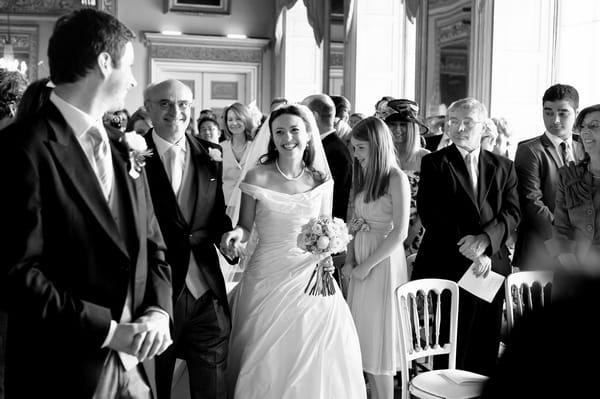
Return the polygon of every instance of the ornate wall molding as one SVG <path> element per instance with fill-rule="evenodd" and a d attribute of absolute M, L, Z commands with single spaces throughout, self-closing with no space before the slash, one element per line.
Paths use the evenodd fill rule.
<path fill-rule="evenodd" d="M 195 35 L 165 35 L 158 33 L 144 32 L 144 38 L 145 44 L 149 46 L 149 52 L 150 58 L 208 61 L 225 62 L 234 62 L 255 63 L 262 64 L 264 52 L 269 43 L 269 39 L 233 39 L 222 37 L 205 36 Z"/>
<path fill-rule="evenodd" d="M 262 59 L 262 52 L 254 50 L 238 49 L 208 48 L 204 47 L 190 47 L 166 45 L 151 45 L 150 50 L 150 57 L 155 58 L 171 59 L 190 60 L 217 61 L 256 63 L 261 63 Z"/>
<path fill-rule="evenodd" d="M 343 68 L 344 64 L 344 44 L 339 42 L 330 42 L 330 57 L 329 64 L 331 68 Z"/>
<path fill-rule="evenodd" d="M 21 15 L 36 16 L 54 15 L 55 16 L 65 14 L 83 7 L 94 7 L 117 16 L 117 0 L 62 0 L 58 1 L 54 0 L 4 0 L 0 2 L 0 14 L 6 14 L 8 13 Z"/>
<path fill-rule="evenodd" d="M 195 72 L 200 73 L 207 72 L 236 73 L 246 75 L 248 85 L 247 90 L 249 100 L 255 99 L 259 105 L 263 97 L 263 83 L 268 77 L 263 76 L 265 62 L 265 51 L 269 43 L 269 39 L 237 39 L 222 37 L 194 35 L 166 35 L 158 33 L 144 32 L 143 37 L 144 43 L 149 47 L 148 54 L 149 77 L 152 82 L 167 71 Z"/>

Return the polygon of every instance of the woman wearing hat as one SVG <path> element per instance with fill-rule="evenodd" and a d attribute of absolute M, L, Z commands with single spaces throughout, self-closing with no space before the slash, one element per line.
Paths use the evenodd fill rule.
<path fill-rule="evenodd" d="M 407 174 L 411 189 L 411 197 L 409 227 L 408 235 L 404 243 L 406 256 L 417 252 L 424 232 L 416 207 L 416 196 L 418 188 L 419 177 L 421 161 L 422 157 L 431 152 L 422 146 L 421 131 L 425 134 L 428 130 L 427 126 L 418 117 L 418 105 L 414 101 L 403 99 L 388 101 L 388 106 L 396 112 L 389 115 L 384 119 L 391 130 L 396 150 L 398 161 L 402 170 Z"/>

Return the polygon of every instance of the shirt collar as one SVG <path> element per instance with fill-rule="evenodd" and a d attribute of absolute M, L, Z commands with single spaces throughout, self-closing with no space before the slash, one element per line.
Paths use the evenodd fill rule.
<path fill-rule="evenodd" d="M 158 135 L 154 129 L 153 129 L 152 133 L 152 137 L 157 149 L 160 158 L 163 159 L 164 153 L 172 147 L 177 147 L 180 151 L 187 152 L 187 140 L 185 139 L 185 135 L 179 140 L 175 143 L 172 143 L 164 139 Z"/>
<path fill-rule="evenodd" d="M 79 139 L 86 133 L 91 126 L 97 127 L 105 141 L 109 139 L 101 121 L 101 120 L 93 118 L 90 114 L 88 114 L 69 103 L 57 95 L 55 91 L 52 91 L 50 98 L 51 102 L 55 105 L 73 131 L 76 137 Z"/>
<path fill-rule="evenodd" d="M 334 128 L 333 130 L 320 134 L 320 136 L 321 140 L 322 140 L 331 134 L 336 132 L 336 131 Z"/>
<path fill-rule="evenodd" d="M 480 151 L 480 147 L 477 148 L 471 152 L 474 157 L 475 162 L 478 163 Z M 465 159 L 465 158 L 470 152 L 461 148 L 457 146 L 456 147 L 459 151 L 463 159 Z"/>
<path fill-rule="evenodd" d="M 572 149 L 572 135 L 569 136 L 566 140 L 562 140 L 562 139 L 556 136 L 551 134 L 547 131 L 545 131 L 545 133 L 546 137 L 550 140 L 556 149 L 558 150 L 560 149 L 560 145 L 562 142 L 566 142 L 568 147 Z"/>

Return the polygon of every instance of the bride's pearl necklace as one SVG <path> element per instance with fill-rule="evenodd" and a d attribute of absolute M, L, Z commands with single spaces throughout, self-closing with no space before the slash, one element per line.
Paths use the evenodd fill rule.
<path fill-rule="evenodd" d="M 276 158 L 275 163 L 276 167 L 278 171 L 286 180 L 293 181 L 299 180 L 303 175 L 305 171 L 305 170 L 304 166 L 301 171 L 298 175 L 294 177 L 290 177 L 283 172 L 280 168 L 278 164 L 278 160 Z"/>

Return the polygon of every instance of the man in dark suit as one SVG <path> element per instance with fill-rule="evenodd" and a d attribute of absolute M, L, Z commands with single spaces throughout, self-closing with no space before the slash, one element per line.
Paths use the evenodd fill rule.
<path fill-rule="evenodd" d="M 222 186 L 221 146 L 184 133 L 190 121 L 190 109 L 193 99 L 191 90 L 179 80 L 167 80 L 151 85 L 145 92 L 145 105 L 154 126 L 145 136 L 149 148 L 153 150 L 154 156 L 148 160 L 146 167 L 152 197 L 157 217 L 168 248 L 167 259 L 173 271 L 174 331 L 173 336 L 174 344 L 157 360 L 157 377 L 159 398 L 170 398 L 174 367 L 177 358 L 186 360 L 189 373 L 189 384 L 192 398 L 223 399 L 227 397 L 224 377 L 230 329 L 230 317 L 224 280 L 221 272 L 218 255 L 214 244 L 219 242 L 223 233 L 232 229 L 231 221 L 226 214 Z"/>
<path fill-rule="evenodd" d="M 556 187 L 558 180 L 558 169 L 569 161 L 579 162 L 583 157 L 583 148 L 577 137 L 572 132 L 579 103 L 579 97 L 576 89 L 569 85 L 557 84 L 547 89 L 543 97 L 543 118 L 546 130 L 542 135 L 519 143 L 515 157 L 515 166 L 518 177 L 518 191 L 523 217 L 518 229 L 513 264 L 523 270 L 536 270 L 555 267 L 555 261 L 548 252 L 544 243 L 552 237 L 552 226 Z"/>
<path fill-rule="evenodd" d="M 421 167 L 421 178 L 417 195 L 417 206 L 426 231 L 415 261 L 412 278 L 442 278 L 458 282 L 465 272 L 474 273 L 481 278 L 491 270 L 504 275 L 509 274 L 511 270 L 506 241 L 519 222 L 520 214 L 516 188 L 517 180 L 512 161 L 480 148 L 480 142 L 487 111 L 484 105 L 474 99 L 467 98 L 454 102 L 448 109 L 448 133 L 454 144 L 423 157 Z M 499 346 L 502 309 L 503 291 L 499 290 L 491 304 L 461 288 L 459 306 L 457 367 L 484 374 L 490 371 L 496 360 Z"/>
<path fill-rule="evenodd" d="M 334 181 L 333 204 L 333 216 L 346 220 L 347 218 L 349 196 L 352 179 L 352 158 L 348 149 L 342 140 L 336 135 L 336 131 L 334 126 L 335 110 L 335 105 L 329 96 L 322 94 L 315 94 L 304 99 L 302 103 L 308 107 L 314 114 L 317 123 L 331 173 Z"/>
<path fill-rule="evenodd" d="M 112 16 L 92 9 L 83 9 L 59 18 L 49 41 L 48 54 L 51 78 L 56 86 L 49 101 L 36 116 L 13 125 L 3 132 L 5 154 L 1 158 L 0 172 L 7 195 L 1 197 L 1 224 L 6 233 L 1 244 L 0 295 L 9 315 L 6 379 L 7 398 L 75 397 L 80 398 L 151 398 L 150 383 L 140 362 L 164 351 L 170 343 L 169 321 L 172 310 L 170 269 L 164 258 L 165 247 L 154 213 L 143 169 L 129 157 L 142 149 L 128 146 L 121 134 L 101 125 L 103 113 L 123 108 L 125 95 L 136 83 L 132 74 L 134 33 Z"/>

